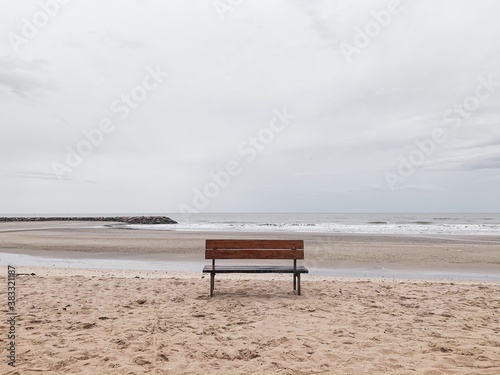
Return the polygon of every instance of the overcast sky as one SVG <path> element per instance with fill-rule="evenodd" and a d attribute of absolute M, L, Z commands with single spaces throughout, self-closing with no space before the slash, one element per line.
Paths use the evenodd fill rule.
<path fill-rule="evenodd" d="M 16 1 L 0 0 L 0 214 L 68 213 L 167 213 L 183 211 L 204 212 L 500 212 L 500 29 L 498 1 L 343 1 L 213 0 Z"/>

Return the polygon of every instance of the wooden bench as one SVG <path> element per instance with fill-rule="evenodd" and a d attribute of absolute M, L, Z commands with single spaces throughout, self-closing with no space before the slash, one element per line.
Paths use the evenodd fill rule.
<path fill-rule="evenodd" d="M 228 239 L 224 240 L 206 240 L 205 259 L 212 259 L 212 264 L 204 267 L 203 273 L 210 273 L 210 297 L 214 296 L 215 276 L 218 273 L 289 273 L 293 274 L 293 290 L 297 295 L 301 295 L 300 278 L 301 273 L 308 273 L 308 270 L 303 266 L 297 266 L 297 259 L 304 259 L 304 249 L 303 240 L 237 240 Z M 231 265 L 215 265 L 215 259 L 259 259 L 263 260 L 276 259 L 289 259 L 293 260 L 293 265 L 288 266 L 250 265 L 241 266 Z"/>

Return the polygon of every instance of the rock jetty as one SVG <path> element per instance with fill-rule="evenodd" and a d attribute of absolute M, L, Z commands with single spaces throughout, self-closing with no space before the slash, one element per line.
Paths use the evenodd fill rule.
<path fill-rule="evenodd" d="M 0 217 L 0 222 L 19 222 L 42 221 L 98 221 L 121 222 L 129 224 L 177 224 L 177 222 L 165 216 L 118 216 L 116 217 Z"/>

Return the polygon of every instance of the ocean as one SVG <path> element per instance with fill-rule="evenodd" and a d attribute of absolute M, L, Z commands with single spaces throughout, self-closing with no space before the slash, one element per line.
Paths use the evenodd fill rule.
<path fill-rule="evenodd" d="M 129 225 L 136 229 L 174 230 L 179 231 L 213 231 L 236 232 L 286 232 L 309 233 L 355 233 L 378 234 L 423 234 L 500 235 L 500 214 L 442 213 L 395 214 L 353 213 L 199 213 L 186 215 L 171 213 L 166 215 L 179 223 L 172 225 Z"/>

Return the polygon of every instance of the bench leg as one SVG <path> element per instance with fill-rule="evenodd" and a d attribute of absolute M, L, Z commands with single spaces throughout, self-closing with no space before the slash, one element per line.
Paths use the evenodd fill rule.
<path fill-rule="evenodd" d="M 295 294 L 300 295 L 301 295 L 301 288 L 300 277 L 300 273 L 294 273 L 293 276 L 293 290 Z"/>
<path fill-rule="evenodd" d="M 213 297 L 214 292 L 215 280 L 215 273 L 212 272 L 210 275 L 211 275 L 210 280 L 210 297 Z"/>

